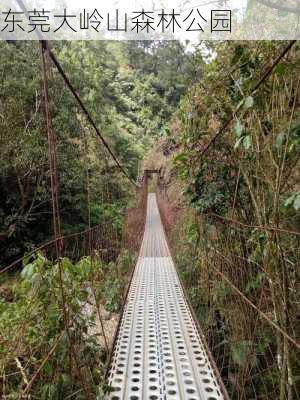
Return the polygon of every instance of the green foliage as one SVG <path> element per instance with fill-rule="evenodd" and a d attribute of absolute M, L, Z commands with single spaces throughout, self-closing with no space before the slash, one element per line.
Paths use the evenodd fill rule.
<path fill-rule="evenodd" d="M 247 293 L 247 294 L 253 290 L 260 288 L 261 288 L 265 280 L 265 273 L 261 272 L 258 272 L 256 276 L 252 279 L 248 281 L 246 286 L 245 289 L 245 293 Z"/>
<path fill-rule="evenodd" d="M 287 198 L 284 204 L 285 207 L 288 208 L 292 207 L 297 211 L 299 211 L 300 209 L 300 192 L 296 192 L 298 193 L 293 193 L 292 195 Z"/>
<path fill-rule="evenodd" d="M 203 70 L 203 77 L 190 89 L 182 100 L 173 124 L 177 126 L 172 133 L 176 146 L 172 172 L 181 182 L 185 195 L 185 204 L 192 206 L 196 214 L 193 220 L 182 218 L 177 222 L 173 239 L 177 263 L 192 303 L 228 389 L 232 399 L 264 397 L 275 394 L 279 398 L 293 397 L 295 391 L 287 381 L 297 375 L 298 364 L 294 358 L 292 347 L 289 348 L 290 366 L 285 370 L 271 354 L 281 355 L 285 352 L 283 338 L 260 319 L 256 310 L 247 303 L 241 293 L 270 318 L 296 336 L 300 326 L 294 316 L 299 299 L 296 287 L 297 266 L 299 257 L 298 236 L 267 230 L 264 226 L 274 227 L 299 232 L 299 123 L 298 80 L 299 48 L 294 48 L 275 71 L 253 95 L 249 95 L 255 83 L 259 81 L 268 63 L 273 63 L 285 44 L 277 42 L 223 42 L 214 46 L 206 45 L 214 50 L 214 58 Z M 195 238 L 189 233 L 196 220 L 197 226 Z M 233 115 L 235 119 L 227 125 L 228 118 Z"/>
<path fill-rule="evenodd" d="M 250 341 L 244 340 L 242 340 L 231 345 L 232 359 L 237 365 L 242 367 L 246 365 L 247 364 L 249 360 L 249 356 L 250 356 L 252 365 L 255 364 L 255 360 L 252 353 L 253 353 L 253 343 Z"/>
<path fill-rule="evenodd" d="M 53 51 L 58 57 L 65 71 L 118 158 L 135 180 L 138 170 L 138 162 L 155 139 L 165 133 L 167 124 L 195 73 L 190 62 L 191 54 L 178 42 L 129 42 L 53 42 Z M 51 215 L 47 153 L 47 137 L 45 133 L 44 108 L 41 82 L 39 45 L 32 42 L 4 43 L 0 44 L 0 73 L 1 77 L 0 104 L 0 148 L 1 152 L 0 223 L 1 264 L 7 264 L 33 248 L 35 244 L 46 241 L 51 235 Z M 51 65 L 49 76 L 50 109 L 56 138 L 59 185 L 59 201 L 63 232 L 67 234 L 85 230 L 88 220 L 87 197 L 87 171 L 90 182 L 91 221 L 93 225 L 106 223 L 108 218 L 112 218 L 114 227 L 121 231 L 122 217 L 118 217 L 130 199 L 130 191 L 127 180 L 120 176 L 114 164 L 96 138 L 55 68 Z"/>
<path fill-rule="evenodd" d="M 105 309 L 110 312 L 119 312 L 122 306 L 124 283 L 121 278 L 120 271 L 124 274 L 128 273 L 130 268 L 133 264 L 133 260 L 132 257 L 128 251 L 124 251 L 119 257 L 117 263 L 111 263 L 107 265 L 104 271 L 106 277 L 105 281 L 103 285 L 103 296 L 105 299 Z"/>
<path fill-rule="evenodd" d="M 96 307 L 87 312 L 86 306 L 87 302 L 94 302 L 91 298 L 91 284 L 95 287 L 98 305 L 105 299 L 105 306 L 108 311 L 118 311 L 120 306 L 126 280 L 124 276 L 132 264 L 132 258 L 128 252 L 124 252 L 119 258 L 117 264 L 105 264 L 98 258 L 83 257 L 76 264 L 67 258 L 63 258 L 57 263 L 50 262 L 40 252 L 26 264 L 22 270 L 20 279 L 12 287 L 14 301 L 7 303 L 0 297 L 0 329 L 1 333 L 0 356 L 0 370 L 7 375 L 15 370 L 17 357 L 24 367 L 24 374 L 30 379 L 41 363 L 44 358 L 60 338 L 53 354 L 44 365 L 40 373 L 39 378 L 34 384 L 31 393 L 39 398 L 48 400 L 61 399 L 71 396 L 78 400 L 85 398 L 82 388 L 82 377 L 85 381 L 94 397 L 103 396 L 104 364 L 104 351 L 95 332 L 97 316 Z M 17 379 L 12 372 L 12 378 L 6 380 L 6 390 L 13 394 L 12 399 L 19 397 L 21 377 Z M 67 309 L 69 328 L 66 330 L 64 308 Z M 81 377 L 76 369 L 76 364 L 81 369 Z M 70 367 L 70 356 L 72 360 L 73 367 Z M 63 282 L 63 293 L 60 287 Z"/>
<path fill-rule="evenodd" d="M 254 100 L 252 96 L 248 96 L 245 100 L 243 105 L 245 109 L 252 108 L 254 104 Z"/>
<path fill-rule="evenodd" d="M 229 168 L 226 166 L 217 167 L 212 176 L 210 178 L 210 166 L 204 163 L 198 173 L 187 188 L 186 193 L 190 198 L 191 203 L 196 210 L 200 213 L 213 212 L 224 212 L 230 203 L 230 189 L 234 183 L 231 177 Z"/>

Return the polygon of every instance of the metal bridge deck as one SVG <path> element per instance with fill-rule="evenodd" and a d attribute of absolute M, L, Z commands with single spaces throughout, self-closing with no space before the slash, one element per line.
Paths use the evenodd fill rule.
<path fill-rule="evenodd" d="M 186 300 L 174 265 L 169 250 L 158 210 L 155 194 L 149 194 L 148 198 L 146 222 L 144 236 L 139 257 L 130 287 L 114 350 L 110 372 L 109 380 L 112 390 L 108 398 L 112 400 L 128 399 L 132 400 L 147 399 L 154 400 L 158 399 L 217 400 L 223 399 L 217 380 Z"/>

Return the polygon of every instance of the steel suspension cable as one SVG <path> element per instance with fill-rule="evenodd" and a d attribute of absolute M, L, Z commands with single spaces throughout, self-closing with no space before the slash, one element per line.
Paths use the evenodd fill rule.
<path fill-rule="evenodd" d="M 69 318 L 70 318 L 69 311 L 67 304 L 66 294 L 64 284 L 62 265 L 62 254 L 63 252 L 62 247 L 60 223 L 60 214 L 58 198 L 58 179 L 57 170 L 56 147 L 56 140 L 53 130 L 52 117 L 50 112 L 49 99 L 49 92 L 47 64 L 49 54 L 49 50 L 47 46 L 43 46 L 43 42 L 41 42 L 42 73 L 43 79 L 43 88 L 45 113 L 48 141 L 48 152 L 50 176 L 51 185 L 50 187 L 52 203 L 52 214 L 54 234 L 55 239 L 56 255 L 58 260 L 59 282 L 61 297 L 61 304 L 63 313 L 64 327 L 65 328 L 69 343 L 70 355 L 70 359 L 73 355 L 77 372 L 87 399 L 91 399 L 90 391 L 86 384 L 85 380 L 80 369 L 72 338 L 69 327 L 70 327 Z"/>
<path fill-rule="evenodd" d="M 273 321 L 271 319 L 268 315 L 259 309 L 252 301 L 248 299 L 248 297 L 244 295 L 238 287 L 233 283 L 231 281 L 225 274 L 214 266 L 213 267 L 214 271 L 236 292 L 239 296 L 263 318 L 274 328 L 291 343 L 298 349 L 300 349 L 300 343 L 298 342 L 293 338 L 286 332 L 277 324 Z M 220 251 L 215 250 L 219 255 L 222 258 L 228 263 L 228 259 L 219 252 Z"/>
<path fill-rule="evenodd" d="M 91 290 L 93 295 L 94 303 L 98 317 L 105 346 L 108 355 L 109 351 L 108 340 L 105 331 L 103 319 L 98 301 L 97 300 L 97 296 L 95 288 L 95 260 L 93 244 L 94 234 L 92 238 L 91 223 L 91 181 L 89 163 L 88 156 L 87 158 L 88 152 L 88 145 L 86 136 L 84 130 L 84 126 L 82 126 L 83 131 L 84 151 L 85 168 L 86 184 L 87 205 L 88 229 L 88 248 L 92 270 L 91 281 Z"/>
<path fill-rule="evenodd" d="M 102 143 L 122 173 L 134 186 L 138 187 L 137 183 L 131 178 L 114 153 L 106 140 L 101 133 L 96 124 L 90 113 L 81 99 L 65 72 L 59 61 L 50 48 L 48 41 L 44 39 L 42 33 L 37 30 L 35 32 L 40 42 L 42 47 L 48 50 L 49 56 L 59 72 L 63 78 L 67 86 L 75 98 L 83 112 L 94 129 L 97 135 L 100 139 Z M 27 10 L 22 0 L 17 0 L 17 2 L 24 13 L 29 20 L 29 15 Z"/>
<path fill-rule="evenodd" d="M 90 113 L 76 91 L 70 80 L 64 71 L 63 68 L 57 58 L 51 50 L 47 41 L 43 40 L 41 45 L 48 50 L 49 56 L 59 72 L 63 78 L 66 85 L 71 92 L 75 98 L 81 109 L 87 118 L 87 119 L 94 129 L 97 135 L 117 166 L 125 177 L 135 186 L 137 186 L 136 182 L 130 177 L 128 173 L 122 165 L 110 147 L 108 143 L 101 133 Z"/>

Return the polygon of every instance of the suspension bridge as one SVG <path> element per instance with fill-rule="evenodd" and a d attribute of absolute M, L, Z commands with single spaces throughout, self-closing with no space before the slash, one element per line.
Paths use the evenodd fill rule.
<path fill-rule="evenodd" d="M 253 228 L 273 235 L 278 243 L 292 243 L 293 247 L 289 254 L 290 260 L 299 264 L 299 233 L 286 231 L 271 227 L 254 227 L 242 225 L 233 220 L 222 220 L 216 215 L 210 216 L 223 234 L 215 237 L 216 248 L 204 249 L 210 262 L 209 269 L 200 270 L 199 281 L 205 290 L 205 305 L 211 318 L 203 329 L 198 322 L 176 268 L 162 220 L 163 213 L 156 194 L 148 192 L 147 184 L 149 175 L 159 174 L 159 170 L 146 170 L 140 184 L 134 182 L 110 148 L 47 42 L 43 41 L 41 45 L 45 114 L 48 138 L 50 189 L 53 221 L 54 239 L 26 254 L 27 258 L 40 251 L 58 261 L 58 268 L 62 269 L 60 260 L 66 254 L 77 260 L 84 255 L 89 255 L 93 261 L 95 253 L 107 263 L 122 252 L 117 246 L 116 234 L 109 220 L 105 226 L 91 226 L 90 215 L 87 229 L 80 233 L 64 236 L 61 232 L 56 154 L 56 144 L 49 103 L 48 72 L 50 61 L 60 74 L 67 88 L 72 94 L 79 108 L 99 138 L 101 144 L 121 175 L 127 179 L 137 192 L 140 202 L 136 210 L 141 216 L 139 230 L 136 235 L 142 234 L 138 258 L 128 285 L 113 342 L 110 347 L 106 335 L 105 328 L 99 307 L 97 311 L 106 350 L 110 355 L 106 370 L 106 376 L 109 389 L 105 398 L 112 400 L 161 400 L 165 399 L 210 400 L 230 399 L 226 388 L 232 386 L 228 353 L 226 331 L 218 328 L 216 322 L 223 324 L 218 306 L 211 295 L 211 285 L 224 286 L 241 314 L 239 318 L 240 325 L 248 325 L 248 315 L 254 315 L 255 324 L 250 328 L 246 343 L 249 360 L 231 391 L 237 399 L 275 399 L 279 392 L 283 393 L 281 400 L 292 399 L 285 387 L 280 389 L 282 363 L 277 360 L 283 356 L 272 343 L 264 343 L 261 334 L 263 328 L 276 337 L 277 342 L 284 347 L 298 351 L 300 347 L 291 328 L 287 329 L 272 318 L 267 309 L 268 284 L 266 277 L 251 298 L 244 282 L 256 277 L 260 267 L 247 258 L 246 238 L 248 230 Z M 30 380 L 26 379 L 21 398 L 26 398 L 62 338 L 63 332 L 58 336 L 51 349 L 34 372 Z M 60 283 L 65 332 L 69 330 L 72 323 L 68 303 L 71 296 L 65 296 L 64 282 L 61 278 Z M 70 349 L 86 399 L 93 399 L 80 367 L 75 349 L 70 345 Z M 263 397 L 256 397 L 255 383 L 260 377 L 260 373 L 266 377 Z M 254 353 L 260 344 L 260 359 L 254 361 L 259 365 L 252 377 Z M 0 271 L 5 272 L 23 262 L 23 257 Z M 90 208 L 89 191 L 89 175 L 87 172 L 87 204 Z M 230 259 L 219 252 L 218 246 L 227 249 Z M 282 264 L 286 261 L 279 245 L 278 252 Z M 238 240 L 238 246 L 233 244 L 232 237 Z M 276 63 L 286 54 L 286 49 Z M 93 280 L 89 280 L 93 292 Z M 221 330 L 223 337 L 217 337 Z M 257 339 L 261 339 L 263 346 Z"/>
<path fill-rule="evenodd" d="M 136 266 L 123 313 L 114 350 L 109 379 L 113 392 L 109 398 L 113 400 L 126 399 L 136 400 L 141 399 L 187 399 L 191 400 L 204 399 L 214 400 L 227 398 L 224 392 L 224 387 L 220 384 L 219 375 L 211 362 L 210 356 L 192 315 L 174 265 L 167 242 L 160 217 L 155 194 L 148 194 L 146 225 L 138 261 Z"/>

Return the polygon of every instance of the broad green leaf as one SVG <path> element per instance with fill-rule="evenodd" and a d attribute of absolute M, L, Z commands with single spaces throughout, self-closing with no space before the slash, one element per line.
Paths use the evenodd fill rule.
<path fill-rule="evenodd" d="M 297 194 L 295 199 L 294 202 L 293 206 L 296 211 L 300 210 L 300 193 L 298 194 Z"/>
<path fill-rule="evenodd" d="M 294 142 L 293 144 L 292 142 L 288 149 L 288 153 L 290 153 L 294 150 L 295 146 Z"/>
<path fill-rule="evenodd" d="M 244 138 L 242 136 L 241 139 L 240 137 L 236 143 L 235 142 L 234 149 L 237 149 L 240 145 L 242 142 Z"/>
<path fill-rule="evenodd" d="M 28 263 L 23 269 L 21 273 L 22 278 L 26 280 L 31 280 L 31 279 L 35 272 L 35 265 L 32 263 Z"/>
<path fill-rule="evenodd" d="M 289 14 L 288 11 L 284 10 L 277 10 L 277 14 L 280 18 L 284 18 L 285 17 Z"/>
<path fill-rule="evenodd" d="M 284 64 L 280 64 L 276 67 L 275 72 L 275 74 L 281 76 L 285 74 L 286 70 L 286 66 Z"/>
<path fill-rule="evenodd" d="M 297 212 L 300 208 L 300 192 L 296 192 L 298 193 L 294 193 L 289 197 L 288 197 L 284 203 L 284 206 L 288 208 L 289 207 L 293 207 Z"/>
<path fill-rule="evenodd" d="M 175 162 L 179 162 L 184 161 L 188 158 L 187 157 L 186 153 L 181 153 L 179 154 L 175 157 L 174 157 L 173 161 Z"/>
<path fill-rule="evenodd" d="M 28 264 L 30 260 L 30 256 L 25 256 L 23 259 L 23 264 L 24 266 Z"/>
<path fill-rule="evenodd" d="M 236 134 L 237 138 L 240 138 L 242 136 L 244 129 L 243 125 L 241 124 L 240 120 L 237 120 L 235 126 L 234 131 L 235 129 L 235 136 Z"/>
<path fill-rule="evenodd" d="M 254 100 L 252 96 L 248 96 L 245 100 L 244 104 L 244 108 L 248 109 L 249 108 L 253 107 L 254 103 Z"/>
<path fill-rule="evenodd" d="M 284 206 L 287 207 L 288 207 L 292 205 L 294 201 L 295 196 L 293 193 L 293 195 L 286 199 L 285 203 L 284 201 Z"/>
<path fill-rule="evenodd" d="M 244 137 L 243 140 L 243 145 L 246 150 L 248 150 L 251 146 L 252 144 L 252 140 L 250 136 L 248 135 Z"/>
<path fill-rule="evenodd" d="M 244 99 L 242 99 L 238 104 L 237 108 L 241 108 L 239 107 L 243 106 L 244 102 Z"/>
<path fill-rule="evenodd" d="M 285 138 L 286 136 L 284 132 L 280 132 L 282 133 L 279 133 L 276 139 L 276 146 L 278 147 L 282 146 L 285 142 Z"/>

